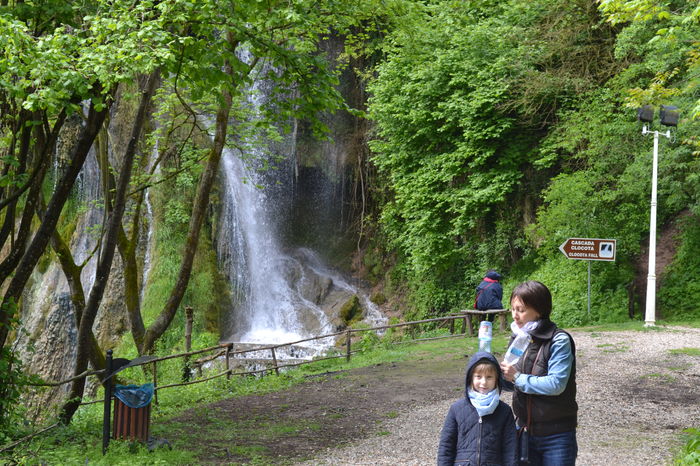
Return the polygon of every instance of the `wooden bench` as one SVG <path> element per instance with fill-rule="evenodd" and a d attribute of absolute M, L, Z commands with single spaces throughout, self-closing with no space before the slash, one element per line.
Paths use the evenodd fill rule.
<path fill-rule="evenodd" d="M 472 324 L 472 316 L 484 317 L 489 314 L 494 314 L 498 316 L 499 324 L 499 329 L 504 332 L 507 330 L 507 320 L 506 316 L 510 314 L 510 310 L 506 309 L 495 309 L 483 311 L 471 309 L 469 310 L 461 310 L 455 315 L 464 315 L 466 319 L 466 325 L 470 336 L 474 336 L 474 327 Z"/>

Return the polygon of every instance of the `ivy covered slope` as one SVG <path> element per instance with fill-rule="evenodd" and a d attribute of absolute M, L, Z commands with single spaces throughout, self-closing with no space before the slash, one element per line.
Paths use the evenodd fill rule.
<path fill-rule="evenodd" d="M 538 278 L 553 289 L 555 302 L 554 318 L 563 325 L 625 319 L 631 306 L 638 312 L 644 289 L 633 288 L 649 231 L 652 138 L 642 136 L 634 108 L 642 104 L 679 106 L 683 117 L 672 142 L 662 139 L 659 175 L 659 226 L 679 222 L 675 261 L 660 274 L 659 313 L 667 318 L 697 313 L 700 276 L 698 260 L 699 168 L 694 136 L 699 125 L 695 122 L 698 46 L 693 41 L 699 30 L 696 2 L 523 0 L 478 2 L 432 1 L 414 11 L 388 36 L 382 60 L 371 83 L 369 111 L 377 129 L 370 144 L 380 176 L 382 247 L 399 258 L 392 277 L 400 276 L 410 283 L 410 299 L 414 315 L 432 315 L 470 306 L 474 289 L 485 270 L 493 267 L 506 274 L 506 294 L 519 281 Z M 587 263 L 568 260 L 557 249 L 569 237 L 616 238 L 617 262 L 592 264 L 592 312 L 588 316 L 586 303 Z"/>

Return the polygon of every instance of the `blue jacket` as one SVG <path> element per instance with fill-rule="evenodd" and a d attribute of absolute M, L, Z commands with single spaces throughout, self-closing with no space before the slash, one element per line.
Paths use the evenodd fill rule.
<path fill-rule="evenodd" d="M 489 271 L 476 289 L 475 308 L 479 310 L 498 309 L 503 309 L 502 299 L 503 295 L 503 290 L 500 281 L 502 278 L 500 274 L 494 271 Z"/>
<path fill-rule="evenodd" d="M 516 431 L 513 413 L 510 407 L 501 400 L 493 413 L 481 418 L 469 400 L 467 393 L 472 369 L 478 362 L 484 359 L 488 359 L 494 363 L 498 369 L 499 391 L 503 381 L 499 365 L 495 357 L 489 353 L 479 352 L 471 358 L 467 367 L 465 397 L 452 404 L 449 410 L 441 433 L 438 451 L 438 466 L 478 466 L 482 465 L 487 466 L 516 466 Z"/>

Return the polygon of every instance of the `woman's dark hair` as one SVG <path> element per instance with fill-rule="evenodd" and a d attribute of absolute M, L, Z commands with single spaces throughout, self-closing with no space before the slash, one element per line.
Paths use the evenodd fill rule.
<path fill-rule="evenodd" d="M 545 285 L 537 281 L 527 281 L 516 286 L 511 293 L 510 301 L 511 305 L 515 297 L 519 297 L 523 304 L 534 309 L 539 314 L 542 319 L 549 319 L 552 308 L 552 298 L 551 293 Z"/>

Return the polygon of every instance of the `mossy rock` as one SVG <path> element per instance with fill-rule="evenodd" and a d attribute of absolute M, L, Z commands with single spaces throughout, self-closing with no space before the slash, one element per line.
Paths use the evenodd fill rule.
<path fill-rule="evenodd" d="M 340 316 L 343 321 L 348 325 L 361 320 L 363 310 L 357 295 L 353 295 L 340 309 Z"/>
<path fill-rule="evenodd" d="M 386 303 L 387 299 L 385 295 L 380 292 L 376 292 L 371 295 L 370 300 L 374 303 L 378 305 L 382 305 L 382 304 Z"/>

